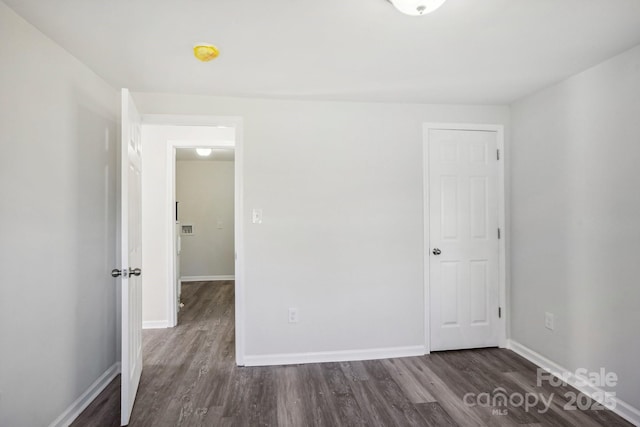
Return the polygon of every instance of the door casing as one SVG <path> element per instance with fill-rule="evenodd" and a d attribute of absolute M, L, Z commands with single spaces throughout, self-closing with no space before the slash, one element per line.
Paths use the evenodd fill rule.
<path fill-rule="evenodd" d="M 508 234 L 505 229 L 506 218 L 505 205 L 505 192 L 504 165 L 505 161 L 504 144 L 504 125 L 482 124 L 450 123 L 423 123 L 423 224 L 424 240 L 423 255 L 424 277 L 424 316 L 425 354 L 429 354 L 431 350 L 430 294 L 430 265 L 429 261 L 430 251 L 430 239 L 429 214 L 430 210 L 429 177 L 429 131 L 434 130 L 446 130 L 489 131 L 496 133 L 497 145 L 500 155 L 498 166 L 498 221 L 501 232 L 501 237 L 499 241 L 499 304 L 502 314 L 498 321 L 499 347 L 505 349 L 507 342 L 507 328 L 508 320 L 506 269 L 507 258 L 506 253 L 506 241 Z"/>

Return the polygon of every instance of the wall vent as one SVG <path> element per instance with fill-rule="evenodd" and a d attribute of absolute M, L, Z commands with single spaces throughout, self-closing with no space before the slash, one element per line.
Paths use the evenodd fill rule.
<path fill-rule="evenodd" d="M 185 225 L 181 225 L 181 234 L 184 235 L 193 235 L 194 233 L 194 229 L 193 225 L 183 224 Z"/>

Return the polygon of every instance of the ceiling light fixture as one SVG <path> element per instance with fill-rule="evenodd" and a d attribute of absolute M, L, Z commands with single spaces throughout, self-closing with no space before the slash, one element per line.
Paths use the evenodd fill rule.
<path fill-rule="evenodd" d="M 432 12 L 439 8 L 447 0 L 387 0 L 392 4 L 401 12 L 408 15 L 415 16 L 419 16 L 427 14 Z"/>
<path fill-rule="evenodd" d="M 209 156 L 212 152 L 212 149 L 210 148 L 196 148 L 196 153 L 200 156 L 205 157 Z"/>
<path fill-rule="evenodd" d="M 217 47 L 211 44 L 205 43 L 199 43 L 194 46 L 193 50 L 194 52 L 194 56 L 199 60 L 203 62 L 207 62 L 214 59 L 219 56 L 219 51 Z"/>

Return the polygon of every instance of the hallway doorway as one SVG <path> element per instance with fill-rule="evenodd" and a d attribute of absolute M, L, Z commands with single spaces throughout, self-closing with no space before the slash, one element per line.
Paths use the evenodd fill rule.
<path fill-rule="evenodd" d="M 183 284 L 192 282 L 217 284 L 223 281 L 235 281 L 234 172 L 235 148 L 216 148 L 196 147 L 194 148 L 177 148 L 175 155 L 175 226 L 176 232 L 174 241 L 176 294 L 178 313 L 185 303 L 180 297 Z"/>
<path fill-rule="evenodd" d="M 143 278 L 143 329 L 156 329 L 173 328 L 178 324 L 180 307 L 181 281 L 186 276 L 187 281 L 208 282 L 218 280 L 233 281 L 234 289 L 235 353 L 237 365 L 244 365 L 244 338 L 243 226 L 242 222 L 243 178 L 242 119 L 236 117 L 170 116 L 162 115 L 143 115 L 142 152 L 144 170 L 142 184 L 143 214 L 143 268 L 146 272 Z M 225 212 L 214 210 L 215 201 L 210 201 L 203 210 L 203 192 L 210 190 L 212 185 L 188 184 L 192 196 L 200 199 L 190 203 L 177 197 L 176 179 L 177 163 L 192 163 L 202 170 L 207 162 L 184 157 L 181 153 L 194 156 L 197 148 L 211 150 L 206 157 L 219 165 L 218 169 L 226 169 L 225 203 L 227 208 Z M 224 236 L 226 248 L 220 252 L 211 252 L 213 241 L 199 242 L 205 246 L 190 245 L 206 234 Z M 196 254 L 190 265 L 182 266 L 178 255 L 183 256 L 185 250 Z M 220 261 L 227 267 L 214 271 L 205 270 Z"/>

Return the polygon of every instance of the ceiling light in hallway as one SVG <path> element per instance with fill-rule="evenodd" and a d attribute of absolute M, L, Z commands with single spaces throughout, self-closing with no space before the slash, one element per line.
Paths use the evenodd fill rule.
<path fill-rule="evenodd" d="M 401 12 L 405 14 L 415 16 L 419 16 L 427 14 L 432 12 L 439 8 L 447 0 L 387 0 L 391 3 Z"/>

